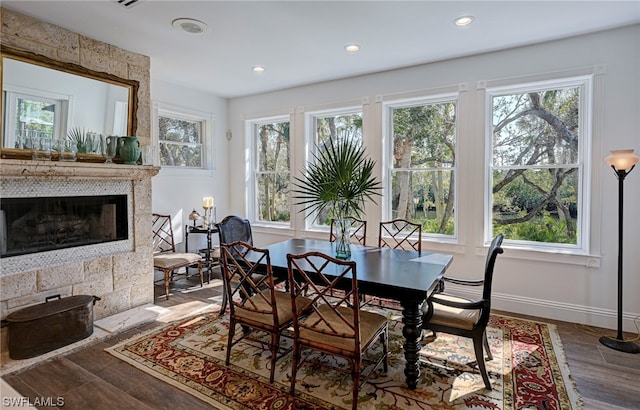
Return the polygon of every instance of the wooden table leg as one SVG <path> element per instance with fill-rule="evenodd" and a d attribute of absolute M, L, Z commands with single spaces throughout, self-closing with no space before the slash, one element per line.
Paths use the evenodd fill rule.
<path fill-rule="evenodd" d="M 406 362 L 404 372 L 409 389 L 414 390 L 416 389 L 420 373 L 419 360 L 419 352 L 421 348 L 420 339 L 422 328 L 422 313 L 418 301 L 410 300 L 404 300 L 401 302 L 403 309 L 402 316 L 402 320 L 404 324 L 403 331 L 403 336 L 405 337 L 404 352 Z"/>

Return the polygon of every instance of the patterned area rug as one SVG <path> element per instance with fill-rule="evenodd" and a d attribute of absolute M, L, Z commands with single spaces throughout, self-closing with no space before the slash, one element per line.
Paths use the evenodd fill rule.
<path fill-rule="evenodd" d="M 486 363 L 494 390 L 486 390 L 474 362 L 473 346 L 469 339 L 441 334 L 421 350 L 421 376 L 417 390 L 405 388 L 402 323 L 390 321 L 389 360 L 389 373 L 376 372 L 360 390 L 358 409 L 582 409 L 582 401 L 569 374 L 560 340 L 553 325 L 502 316 L 491 316 L 489 332 L 489 341 L 494 359 Z M 145 333 L 108 349 L 110 353 L 152 375 L 197 397 L 215 408 L 224 409 L 334 409 L 351 408 L 351 375 L 332 370 L 331 366 L 348 366 L 336 358 L 307 351 L 302 354 L 311 355 L 299 371 L 295 397 L 288 394 L 291 363 L 291 353 L 278 360 L 275 383 L 269 384 L 269 353 L 259 345 L 260 334 L 256 333 L 256 341 L 239 342 L 232 350 L 231 364 L 227 369 L 225 362 L 228 321 L 215 315 L 197 317 Z M 291 344 L 290 338 L 284 338 L 283 345 Z"/>

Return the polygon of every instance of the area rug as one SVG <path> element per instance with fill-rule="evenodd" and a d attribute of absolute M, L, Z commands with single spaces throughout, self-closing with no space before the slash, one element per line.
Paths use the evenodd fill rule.
<path fill-rule="evenodd" d="M 358 409 L 581 409 L 582 401 L 570 376 L 558 334 L 553 325 L 503 316 L 491 316 L 488 334 L 494 360 L 486 362 L 493 390 L 487 390 L 477 369 L 471 340 L 442 334 L 421 349 L 421 376 L 416 390 L 409 390 L 405 385 L 402 323 L 390 320 L 389 351 L 389 370 L 386 374 L 380 370 L 374 373 L 359 391 Z M 230 367 L 225 366 L 228 320 L 213 314 L 194 318 L 149 331 L 108 349 L 110 353 L 155 377 L 187 392 L 218 409 L 351 409 L 351 375 L 333 370 L 334 366 L 349 366 L 332 356 L 309 352 L 310 356 L 298 373 L 295 396 L 290 395 L 291 353 L 278 360 L 275 383 L 269 384 L 270 354 L 254 341 L 241 342 L 233 347 Z M 291 339 L 284 338 L 283 345 L 291 345 Z M 256 333 L 258 342 L 261 334 Z"/>

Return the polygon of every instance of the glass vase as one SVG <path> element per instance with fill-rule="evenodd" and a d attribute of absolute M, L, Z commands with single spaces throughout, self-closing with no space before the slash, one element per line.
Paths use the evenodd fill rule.
<path fill-rule="evenodd" d="M 347 218 L 335 218 L 336 234 L 336 245 L 335 250 L 336 254 L 336 258 L 341 259 L 347 259 L 351 256 L 350 245 L 350 229 L 351 219 Z"/>

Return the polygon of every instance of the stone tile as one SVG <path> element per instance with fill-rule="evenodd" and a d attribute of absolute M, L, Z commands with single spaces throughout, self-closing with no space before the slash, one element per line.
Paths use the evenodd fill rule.
<path fill-rule="evenodd" d="M 65 297 L 73 295 L 71 286 L 64 286 L 59 288 L 51 289 L 47 291 L 35 293 L 22 297 L 12 299 L 8 301 L 8 313 L 28 306 L 36 304 L 45 302 L 47 297 L 58 295 Z"/>
<path fill-rule="evenodd" d="M 101 295 L 101 301 L 98 301 L 94 307 L 94 316 L 95 320 L 104 318 L 129 309 L 131 308 L 130 301 L 130 288 L 125 288 L 123 289 L 119 289 L 105 295 Z"/>
<path fill-rule="evenodd" d="M 0 300 L 6 300 L 36 293 L 37 290 L 36 285 L 36 279 L 37 275 L 36 271 L 31 271 L 29 272 L 23 272 L 18 274 L 2 275 L 0 277 Z"/>
<path fill-rule="evenodd" d="M 45 269 L 41 269 L 37 271 L 37 288 L 39 292 L 83 282 L 84 278 L 83 264 L 81 261 L 76 263 L 48 267 Z"/>

